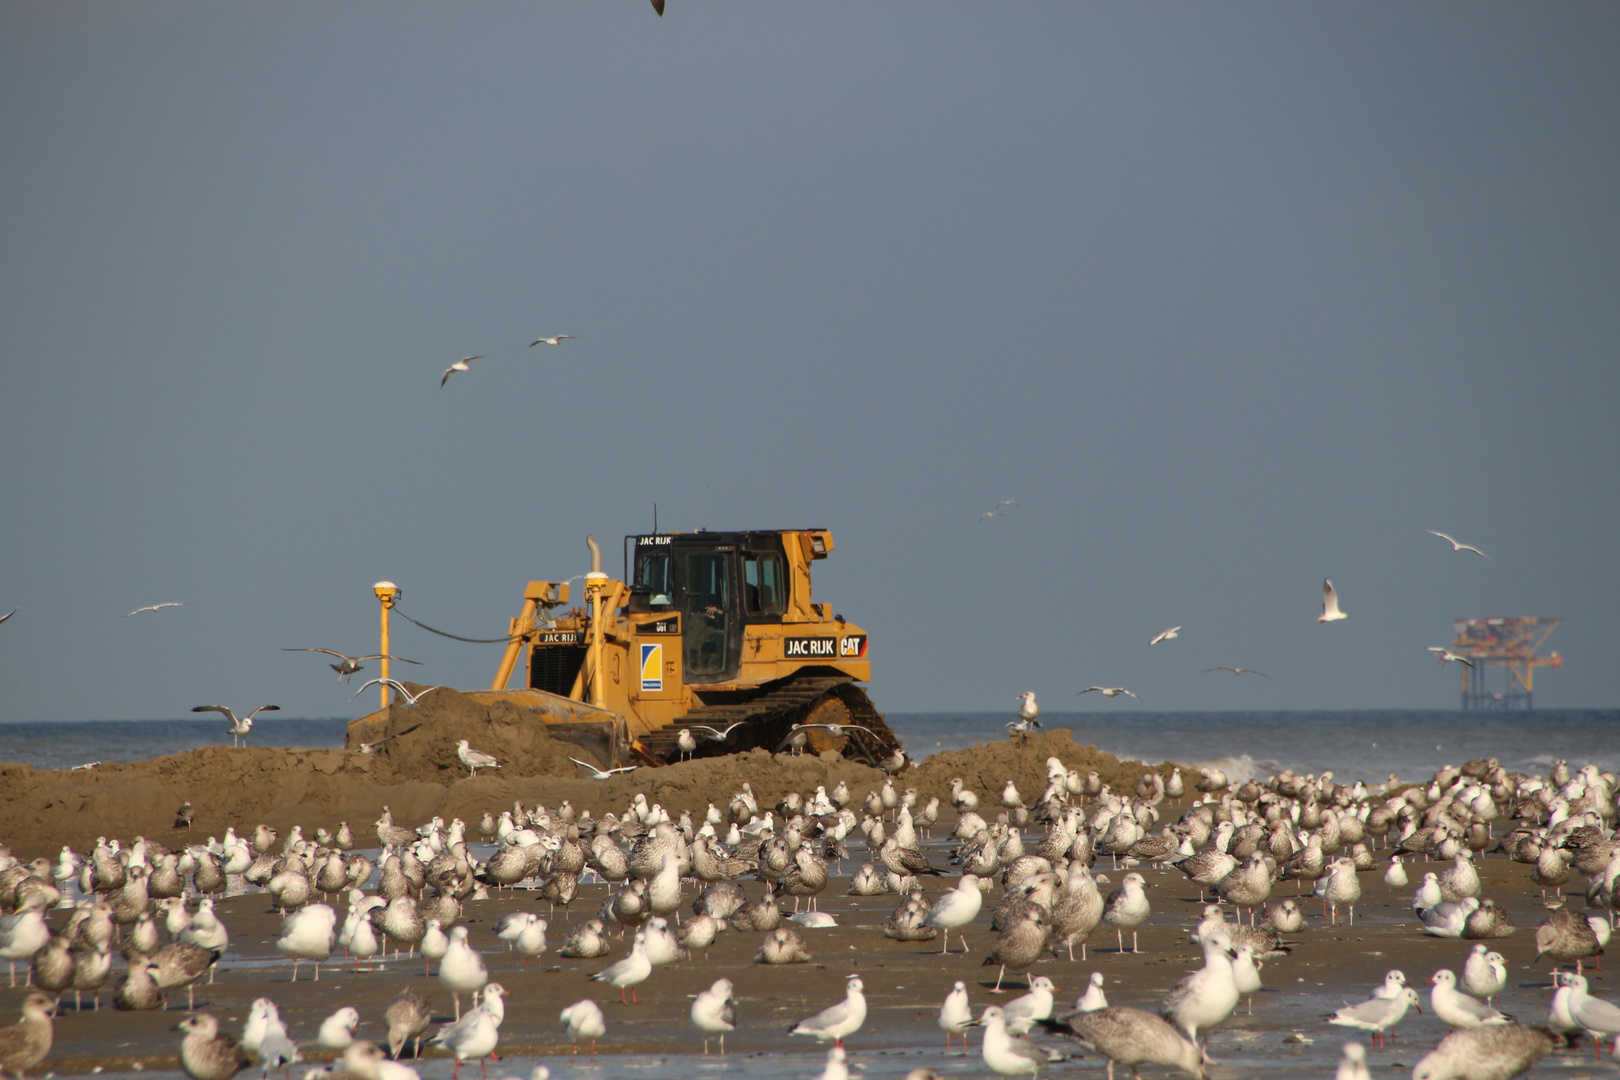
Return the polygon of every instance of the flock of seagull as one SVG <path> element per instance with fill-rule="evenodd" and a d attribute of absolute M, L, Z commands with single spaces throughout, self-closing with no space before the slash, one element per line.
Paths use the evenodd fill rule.
<path fill-rule="evenodd" d="M 169 994 L 211 978 L 231 939 L 214 899 L 232 887 L 261 889 L 284 915 L 276 949 L 315 978 L 340 949 L 358 970 L 389 949 L 419 954 L 454 1000 L 455 1017 L 429 1040 L 456 1060 L 486 1062 L 498 1047 L 508 991 L 491 977 L 482 947 L 506 947 L 536 960 L 550 949 L 551 922 L 534 911 L 505 915 L 475 944 L 467 906 L 525 884 L 565 911 L 589 876 L 610 886 L 597 914 L 567 928 L 558 956 L 607 959 L 614 930 L 630 937 L 628 954 L 592 975 L 631 1008 L 661 968 L 707 950 L 721 934 L 760 934 L 759 964 L 799 964 L 811 958 L 806 931 L 837 924 L 817 903 L 856 842 L 870 858 L 849 880 L 850 894 L 899 898 L 883 934 L 898 941 L 941 941 L 942 954 L 972 926 L 993 935 L 983 966 L 1024 976 L 1027 993 L 973 1014 L 963 981 L 946 992 L 937 1020 L 949 1041 L 980 1028 L 982 1060 L 998 1076 L 1034 1076 L 1063 1055 L 1028 1039 L 1036 1031 L 1081 1043 L 1113 1067 L 1152 1064 L 1207 1077 L 1210 1035 L 1262 987 L 1262 969 L 1309 945 L 1300 898 L 1272 896 L 1280 881 L 1313 887 L 1331 919 L 1354 922 L 1361 878 L 1389 851 L 1383 880 L 1404 889 L 1409 858 L 1441 860 L 1413 892 L 1413 927 L 1428 936 L 1478 941 L 1459 967 L 1434 972 L 1428 1005 L 1454 1031 L 1414 1067 L 1415 1080 L 1506 1080 L 1568 1040 L 1590 1035 L 1599 1052 L 1620 1033 L 1620 1008 L 1591 994 L 1581 965 L 1603 951 L 1620 898 L 1616 778 L 1589 765 L 1573 772 L 1561 761 L 1544 777 L 1509 773 L 1492 759 L 1442 768 L 1427 784 L 1368 786 L 1288 773 L 1235 785 L 1213 768 L 1189 786 L 1179 772 L 1145 772 L 1127 794 L 1049 758 L 1041 796 L 1028 803 L 1009 780 L 996 811 L 958 777 L 946 797 L 955 816 L 945 868 L 922 845 L 944 807 L 891 777 L 858 799 L 846 783 L 762 805 L 747 783 L 725 805 L 672 813 L 638 793 L 620 813 L 578 813 L 567 803 L 484 813 L 473 840 L 461 819 L 404 828 L 385 810 L 375 824 L 378 861 L 358 849 L 350 826 L 282 837 L 268 825 L 174 850 L 149 839 L 103 840 L 83 856 L 65 847 L 56 862 L 0 857 L 0 955 L 41 991 L 24 999 L 21 1023 L 0 1030 L 0 1071 L 20 1076 L 44 1062 L 53 1044 L 52 995 L 91 995 L 98 1010 L 119 939 L 128 962 L 112 994 L 118 1009 L 161 1009 Z M 1033 969 L 1113 929 L 1119 956 L 1133 955 L 1155 902 L 1136 866 L 1174 867 L 1210 896 L 1189 932 L 1204 961 L 1152 1008 L 1109 1003 L 1098 972 L 1072 1010 L 1059 1007 L 1054 981 Z M 1485 895 L 1476 861 L 1491 852 L 1528 866 L 1531 883 L 1559 893 L 1535 935 L 1538 959 L 1560 966 L 1545 1025 L 1525 1026 L 1489 1003 L 1509 985 L 1507 963 L 1485 943 L 1516 931 L 1509 913 Z M 386 1009 L 387 1048 L 356 1037 L 359 1012 L 343 1006 L 321 1024 L 313 1045 L 343 1060 L 309 1079 L 412 1080 L 415 1069 L 398 1061 L 408 1043 L 419 1051 L 433 1019 L 427 999 L 407 986 Z M 268 998 L 257 1000 L 239 1037 L 203 1011 L 182 1024 L 181 1066 L 193 1080 L 228 1080 L 255 1058 L 267 1072 L 299 1060 L 300 1048 Z M 864 977 L 850 974 L 843 998 L 789 1030 L 830 1046 L 823 1080 L 848 1080 L 846 1045 L 868 1022 Z M 1420 997 L 1397 969 L 1367 998 L 1324 1019 L 1370 1036 L 1375 1049 Z M 694 998 L 689 1019 L 705 1045 L 738 1027 L 738 997 L 724 977 Z M 561 1011 L 558 1022 L 576 1054 L 609 1035 L 608 1012 L 588 997 Z M 1344 1045 L 1338 1080 L 1368 1078 L 1365 1047 Z M 1562 888 L 1582 875 L 1589 916 L 1568 910 Z M 1118 888 L 1103 895 L 1099 857 L 1125 870 Z M 955 886 L 930 900 L 920 884 L 959 869 Z M 1191 795 L 1195 801 L 1172 822 L 1167 812 Z M 485 860 L 471 853 L 478 839 L 494 848 Z M 752 899 L 741 882 L 751 878 L 764 886 Z M 71 914 L 59 929 L 47 917 Z"/>
<path fill-rule="evenodd" d="M 1322 612 L 1317 618 L 1319 625 L 1345 620 L 1350 616 L 1341 608 L 1337 591 L 1330 579 L 1324 579 L 1322 593 Z M 1472 661 L 1441 646 L 1429 646 L 1426 650 L 1436 654 L 1437 663 L 1461 663 L 1470 668 L 1476 667 Z M 1077 696 L 1100 691 L 1105 697 L 1114 698 L 1123 695 L 1141 701 L 1138 695 L 1123 687 L 1107 687 L 1094 685 L 1078 692 Z M 1485 553 L 1475 546 L 1462 543 L 1445 533 L 1430 529 L 1425 531 L 1450 543 L 1454 554 L 1467 551 L 1485 558 Z M 1203 673 L 1225 671 L 1237 676 L 1253 674 L 1269 679 L 1270 676 L 1253 668 L 1225 665 L 1203 669 Z M 1178 639 L 1184 627 L 1178 625 L 1167 629 L 1153 636 L 1148 643 L 1150 647 L 1162 644 Z M 1021 713 L 1021 719 L 1027 721 L 1035 718 Z"/>
<path fill-rule="evenodd" d="M 453 363 L 443 372 L 440 385 L 442 389 L 453 374 L 466 372 L 470 371 L 470 364 L 475 361 L 485 359 L 484 355 L 464 356 Z M 530 343 L 530 348 L 540 345 L 557 346 L 565 340 L 575 340 L 574 335 L 558 334 L 559 335 L 543 336 Z"/>

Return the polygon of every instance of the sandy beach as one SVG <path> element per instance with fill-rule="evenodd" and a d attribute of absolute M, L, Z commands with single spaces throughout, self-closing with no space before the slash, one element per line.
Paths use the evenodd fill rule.
<path fill-rule="evenodd" d="M 586 978 L 628 950 L 626 937 L 606 959 L 572 960 L 555 955 L 568 926 L 595 914 L 608 886 L 583 885 L 570 910 L 551 916 L 550 951 L 528 970 L 494 938 L 493 925 L 507 911 L 550 912 L 537 893 L 522 890 L 466 905 L 466 923 L 494 978 L 509 990 L 495 1076 L 544 1062 L 556 1076 L 680 1076 L 716 1070 L 736 1076 L 819 1076 L 825 1056 L 811 1041 L 786 1036 L 791 1024 L 842 998 L 845 976 L 857 971 L 865 982 L 871 1012 L 864 1028 L 849 1039 L 851 1062 L 868 1076 L 900 1076 L 920 1065 L 951 1075 L 990 1075 L 973 1040 L 970 1055 L 946 1054 L 935 1017 L 954 980 L 966 982 L 975 1011 L 1023 992 L 1024 973 L 1008 971 L 1005 995 L 991 995 L 997 968 L 982 965 L 995 934 L 988 927 L 999 884 L 967 933 L 969 950 L 941 956 L 938 942 L 892 942 L 881 931 L 898 898 L 847 896 L 848 876 L 833 879 L 819 901 L 839 926 L 806 931 L 812 962 L 773 968 L 753 962 L 762 933 L 725 932 L 705 956 L 658 969 L 640 988 L 641 1005 L 621 1006 L 616 991 Z M 734 759 L 699 761 L 598 783 L 553 777 L 481 776 L 442 786 L 423 781 L 368 785 L 365 774 L 387 764 L 341 751 L 212 750 L 72 775 L 7 767 L 0 796 L 13 809 L 6 838 L 18 856 L 51 855 L 65 841 L 81 847 L 100 833 L 199 842 L 228 824 L 302 825 L 307 836 L 346 817 L 359 831 L 387 801 L 401 822 L 458 814 L 470 822 L 517 799 L 602 811 L 621 810 L 637 790 L 672 810 L 700 812 L 747 780 L 765 804 L 784 792 L 847 780 L 859 799 L 882 775 L 852 762 L 754 752 Z M 1339 1045 L 1355 1033 L 1327 1025 L 1322 1017 L 1341 1005 L 1364 1000 L 1392 966 L 1402 968 L 1427 1001 L 1427 978 L 1440 967 L 1459 970 L 1473 942 L 1426 937 L 1412 912 L 1409 889 L 1391 890 L 1382 882 L 1387 853 L 1364 874 L 1355 925 L 1329 926 L 1318 902 L 1301 900 L 1308 921 L 1289 954 L 1266 962 L 1265 989 L 1215 1033 L 1210 1045 L 1217 1078 L 1331 1075 Z M 214 983 L 198 987 L 197 1004 L 237 1033 L 253 998 L 271 997 L 307 1051 L 320 1020 L 345 1004 L 360 1009 L 360 1037 L 383 1039 L 382 1012 L 399 989 L 415 986 L 433 1002 L 437 1018 L 452 1016 L 451 998 L 419 959 L 391 959 L 358 973 L 334 957 L 317 981 L 290 982 L 291 964 L 273 947 L 280 920 L 262 893 L 219 902 L 233 939 Z M 1187 936 L 1201 914 L 1197 890 L 1179 871 L 1141 867 L 1154 911 L 1140 934 L 1140 953 L 1118 952 L 1114 932 L 1104 925 L 1092 935 L 1086 961 L 1047 955 L 1033 969 L 1055 981 L 1061 1011 L 1100 970 L 1111 1002 L 1153 1009 L 1176 980 L 1199 965 L 1201 953 Z M 120 1013 L 105 1007 L 99 1012 L 61 1009 L 48 1068 L 60 1074 L 175 1070 L 180 1012 Z M 1009 777 L 1029 796 L 1038 791 L 1048 753 L 1083 772 L 1096 767 L 1124 790 L 1143 769 L 1076 746 L 1065 731 L 936 756 L 907 774 L 904 786 L 941 794 L 949 777 L 963 775 L 991 805 Z M 1501 1007 L 1528 1023 L 1545 1022 L 1552 965 L 1535 961 L 1534 929 L 1547 914 L 1527 867 L 1496 853 L 1479 861 L 1484 894 L 1509 910 L 1519 931 L 1493 943 L 1511 968 Z M 688 1020 L 689 998 L 723 975 L 736 983 L 739 1020 L 725 1059 L 697 1057 L 702 1041 Z M 596 1065 L 569 1062 L 557 1012 L 585 996 L 602 1002 L 609 1020 Z M 1375 1070 L 1409 1069 L 1447 1030 L 1430 1012 L 1408 1015 L 1390 1049 L 1370 1052 Z M 1590 1042 L 1538 1067 L 1564 1076 L 1613 1075 L 1613 1064 L 1592 1064 Z M 1072 1056 L 1051 1066 L 1053 1074 L 1100 1075 L 1102 1061 L 1055 1037 L 1036 1042 Z M 932 897 L 955 882 L 946 859 L 947 811 L 925 849 L 947 878 L 925 882 Z M 189 797 L 199 811 L 189 838 L 171 828 L 176 796 Z M 452 1060 L 434 1051 L 419 1066 L 426 1077 L 449 1076 Z M 1105 893 L 1124 876 L 1102 855 L 1094 868 Z M 0 988 L 0 1015 L 14 1015 L 24 989 Z M 870 856 L 856 836 L 842 871 L 846 876 Z M 1591 972 L 1593 994 L 1612 997 L 1607 971 Z M 1579 876 L 1566 889 L 1571 910 L 1582 909 Z M 1189 803 L 1162 803 L 1163 820 L 1173 821 Z M 1273 896 L 1294 895 L 1296 883 L 1281 882 Z M 214 785 L 203 795 L 193 785 L 210 773 Z M 59 930 L 68 913 L 58 910 L 50 920 Z M 686 884 L 683 912 L 698 892 Z M 1414 886 L 1426 867 L 1410 865 Z M 763 885 L 746 882 L 751 899 Z"/>

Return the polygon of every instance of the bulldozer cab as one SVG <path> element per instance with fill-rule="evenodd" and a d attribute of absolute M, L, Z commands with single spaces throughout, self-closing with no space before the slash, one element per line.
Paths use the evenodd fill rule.
<path fill-rule="evenodd" d="M 626 547 L 634 546 L 628 613 L 632 615 L 672 612 L 678 617 L 684 681 L 689 684 L 726 682 L 738 677 L 747 626 L 782 622 L 788 606 L 788 561 L 780 532 L 705 533 L 627 536 Z"/>

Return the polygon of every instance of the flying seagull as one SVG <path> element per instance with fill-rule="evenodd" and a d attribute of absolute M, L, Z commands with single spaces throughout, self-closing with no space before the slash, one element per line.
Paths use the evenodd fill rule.
<path fill-rule="evenodd" d="M 164 602 L 156 604 L 140 607 L 122 617 L 130 617 L 141 613 L 150 611 L 155 612 L 168 607 L 186 606 L 181 602 Z"/>
<path fill-rule="evenodd" d="M 1323 589 L 1323 613 L 1318 619 L 1319 624 L 1346 619 L 1348 615 L 1340 610 L 1337 594 L 1330 580 L 1325 579 Z"/>
<path fill-rule="evenodd" d="M 348 681 L 349 676 L 362 670 L 361 661 L 387 659 L 413 664 L 421 666 L 421 663 L 400 657 L 382 654 L 375 654 L 352 657 L 333 650 L 322 648 L 283 648 L 283 651 L 305 651 L 322 653 L 338 658 L 342 663 L 328 665 L 339 674 L 340 681 Z"/>
<path fill-rule="evenodd" d="M 388 686 L 395 690 L 406 699 L 407 704 L 413 706 L 425 695 L 442 687 L 438 686 L 428 687 L 413 695 L 404 685 L 392 679 L 385 679 L 379 678 L 370 680 L 361 686 L 352 697 L 357 697 L 372 685 L 383 684 Z"/>
<path fill-rule="evenodd" d="M 10 619 L 19 609 L 15 608 L 3 616 L 0 616 L 0 624 Z"/>
<path fill-rule="evenodd" d="M 240 746 L 242 740 L 251 730 L 253 718 L 260 712 L 269 711 L 280 711 L 280 706 L 268 705 L 259 707 L 243 718 L 239 718 L 230 708 L 220 705 L 205 705 L 191 708 L 192 712 L 214 711 L 222 714 L 232 723 L 233 744 Z"/>
<path fill-rule="evenodd" d="M 610 779 L 615 773 L 624 773 L 635 770 L 638 766 L 630 766 L 604 770 L 600 769 L 594 765 L 570 757 L 569 760 L 591 771 L 591 779 L 600 780 Z"/>
<path fill-rule="evenodd" d="M 1177 639 L 1182 626 L 1176 626 L 1162 632 L 1154 637 L 1149 642 L 1150 646 L 1156 645 L 1162 642 Z"/>
<path fill-rule="evenodd" d="M 374 741 L 361 743 L 358 752 L 364 755 L 374 755 L 380 747 L 394 740 L 409 734 L 419 729 L 422 725 L 418 724 L 396 733 Z"/>
<path fill-rule="evenodd" d="M 1475 664 L 1466 658 L 1451 652 L 1446 647 L 1432 646 L 1427 650 L 1437 654 L 1436 659 L 1437 664 L 1443 664 L 1451 662 L 1457 662 L 1463 664 L 1471 669 L 1475 668 Z"/>
<path fill-rule="evenodd" d="M 472 361 L 486 358 L 482 356 L 467 356 L 457 361 L 447 368 L 441 380 L 441 389 L 447 382 L 449 377 L 456 372 L 469 372 L 469 365 Z"/>
<path fill-rule="evenodd" d="M 1268 675 L 1255 669 L 1231 666 L 1219 666 L 1208 669 L 1203 669 L 1204 673 L 1219 671 L 1227 671 L 1236 675 L 1240 675 L 1246 673 L 1253 673 L 1269 679 Z"/>
<path fill-rule="evenodd" d="M 1085 690 L 1078 692 L 1076 696 L 1095 691 L 1100 692 L 1106 697 L 1113 698 L 1123 694 L 1132 697 L 1140 702 L 1141 700 L 1137 695 L 1122 687 L 1113 687 L 1091 686 Z"/>
<path fill-rule="evenodd" d="M 704 737 L 711 741 L 724 741 L 732 731 L 739 727 L 747 725 L 748 721 L 739 721 L 722 730 L 706 725 L 692 725 L 689 730 L 700 733 L 708 732 Z"/>
<path fill-rule="evenodd" d="M 551 346 L 558 346 L 562 340 L 576 339 L 574 335 L 561 334 L 548 337 L 542 337 L 531 343 L 530 348 L 543 344 Z"/>
<path fill-rule="evenodd" d="M 1470 551 L 1482 557 L 1488 558 L 1483 551 L 1474 546 L 1462 543 L 1445 533 L 1430 529 L 1426 531 L 1449 542 L 1453 548 L 1453 553 L 1458 553 L 1462 551 Z"/>

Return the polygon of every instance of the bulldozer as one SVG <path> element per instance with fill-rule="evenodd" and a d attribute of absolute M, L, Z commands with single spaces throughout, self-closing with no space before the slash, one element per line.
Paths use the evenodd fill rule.
<path fill-rule="evenodd" d="M 833 751 L 878 765 L 898 747 L 898 741 L 859 684 L 870 680 L 869 635 L 811 595 L 811 566 L 835 550 L 831 532 L 814 528 L 726 532 L 655 532 L 624 537 L 624 576 L 615 580 L 602 570 L 602 550 L 594 537 L 587 537 L 592 569 L 583 576 L 583 606 L 569 607 L 573 581 L 530 580 L 490 689 L 468 696 L 509 701 L 554 727 L 554 734 L 598 747 L 603 764 L 663 764 L 688 756 L 716 756 L 754 748 Z M 351 724 L 350 741 L 358 743 L 380 728 L 386 709 Z M 696 750 L 678 745 L 682 729 L 689 731 Z M 587 732 L 612 730 L 606 744 Z"/>

